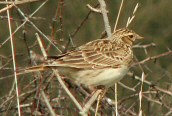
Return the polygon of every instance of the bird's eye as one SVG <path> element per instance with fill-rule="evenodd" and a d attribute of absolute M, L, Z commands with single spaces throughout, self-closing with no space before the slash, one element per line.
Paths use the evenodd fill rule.
<path fill-rule="evenodd" d="M 133 35 L 129 35 L 130 38 L 133 38 Z"/>

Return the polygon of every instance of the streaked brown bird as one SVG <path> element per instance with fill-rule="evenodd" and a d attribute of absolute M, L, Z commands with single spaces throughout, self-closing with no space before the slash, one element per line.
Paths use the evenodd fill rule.
<path fill-rule="evenodd" d="M 64 75 L 75 81 L 78 84 L 83 84 L 83 85 L 91 87 L 104 86 L 107 88 L 111 86 L 115 83 L 119 81 L 125 76 L 129 69 L 131 65 L 133 59 L 133 55 L 132 46 L 136 39 L 140 39 L 144 38 L 140 36 L 133 31 L 125 28 L 121 29 L 117 30 L 112 34 L 112 38 L 110 39 L 107 38 L 103 39 L 98 39 L 87 43 L 77 48 L 76 50 L 68 52 L 54 59 L 48 59 L 44 64 L 37 66 L 28 68 L 24 70 L 24 74 L 25 73 L 41 70 L 44 70 L 48 68 L 57 68 L 60 74 Z"/>

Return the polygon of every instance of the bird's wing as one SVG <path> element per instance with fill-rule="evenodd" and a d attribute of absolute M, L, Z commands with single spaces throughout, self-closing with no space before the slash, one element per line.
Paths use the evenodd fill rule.
<path fill-rule="evenodd" d="M 122 64 L 124 52 L 122 48 L 115 46 L 117 47 L 113 47 L 116 45 L 112 44 L 111 40 L 105 39 L 99 39 L 88 43 L 87 44 L 80 47 L 76 50 L 68 53 L 57 59 L 50 60 L 49 64 L 50 64 L 53 66 L 57 66 L 72 67 L 77 68 L 92 69 L 96 69 L 112 67 L 118 67 Z"/>

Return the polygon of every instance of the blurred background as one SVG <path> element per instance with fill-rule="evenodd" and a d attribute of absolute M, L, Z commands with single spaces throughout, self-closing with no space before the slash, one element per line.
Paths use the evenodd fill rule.
<path fill-rule="evenodd" d="M 120 81 L 129 88 L 127 88 L 119 84 L 118 89 L 118 106 L 119 114 L 128 116 L 129 115 L 138 115 L 139 111 L 139 99 L 138 94 L 140 90 L 141 82 L 133 77 L 141 77 L 143 71 L 146 76 L 145 80 L 150 83 L 143 83 L 143 95 L 142 106 L 143 114 L 147 116 L 160 116 L 164 115 L 168 116 L 172 115 L 172 54 L 167 54 L 172 48 L 172 13 L 171 0 L 125 0 L 122 9 L 118 24 L 117 29 L 126 27 L 128 17 L 131 17 L 136 4 L 139 3 L 139 7 L 132 22 L 128 27 L 144 37 L 144 40 L 137 42 L 133 48 L 135 55 L 134 61 L 136 63 L 152 56 L 162 55 L 162 57 L 158 57 L 152 60 L 150 60 L 139 65 L 134 65 L 131 69 L 129 75 L 128 75 Z M 12 27 L 12 31 L 15 31 L 25 20 L 22 15 L 17 9 L 18 8 L 24 13 L 25 17 L 28 17 L 33 24 L 27 22 L 13 35 L 14 40 L 16 63 L 17 68 L 20 69 L 25 67 L 32 66 L 30 59 L 29 49 L 33 51 L 37 54 L 42 55 L 42 54 L 36 39 L 35 33 L 39 33 L 40 36 L 47 50 L 48 55 L 57 55 L 61 54 L 52 46 L 48 47 L 50 44 L 43 35 L 44 34 L 63 52 L 74 49 L 74 48 L 92 40 L 98 39 L 104 30 L 104 24 L 102 15 L 97 13 L 92 12 L 86 7 L 87 3 L 94 7 L 94 6 L 98 5 L 98 1 L 94 0 L 74 0 L 70 1 L 64 0 L 48 0 L 50 1 L 39 0 L 39 1 L 20 4 L 16 4 L 17 7 L 13 6 L 10 10 L 10 14 Z M 0 114 L 7 113 L 7 115 L 16 112 L 15 108 L 16 104 L 15 97 L 7 99 L 16 93 L 12 90 L 14 78 L 4 78 L 8 75 L 13 74 L 13 68 L 11 48 L 10 40 L 8 40 L 9 34 L 8 22 L 6 10 L 0 12 Z M 106 0 L 107 10 L 109 11 L 108 16 L 112 30 L 113 30 L 121 2 L 121 0 Z M 67 96 L 59 86 L 62 91 L 62 96 L 67 97 L 61 100 L 61 106 L 57 102 L 56 105 L 64 108 L 57 108 L 56 112 L 60 115 L 60 112 L 65 115 L 71 114 L 76 115 L 74 111 L 78 111 Z M 31 75 L 26 75 L 23 77 L 31 77 L 33 78 L 20 78 L 19 81 L 20 94 L 24 93 L 28 90 L 32 90 L 36 84 L 27 85 L 35 78 Z M 47 93 L 50 97 L 50 99 L 59 98 L 59 92 L 55 86 L 57 80 L 53 79 L 54 81 L 48 87 Z M 22 104 L 29 103 L 35 103 L 31 100 L 36 93 L 29 93 L 28 96 L 21 97 Z M 102 108 L 103 115 L 108 115 L 115 111 L 111 109 L 107 110 Z M 107 94 L 107 97 L 114 99 L 114 91 L 110 89 Z M 29 114 L 28 108 L 33 109 L 32 105 L 23 110 L 24 114 Z M 40 4 L 45 3 L 31 18 L 30 15 L 39 8 Z M 0 9 L 4 9 L 7 5 L 0 2 Z M 40 33 L 35 29 L 34 25 L 41 30 L 43 34 Z M 79 99 L 82 101 L 84 97 L 80 95 Z M 31 86 L 25 90 L 21 90 L 27 86 Z M 84 22 L 82 26 L 78 28 L 82 21 Z M 13 94 L 9 94 L 10 90 Z M 10 100 L 14 100 L 12 104 Z M 7 110 L 7 106 L 11 107 Z M 41 109 L 39 111 L 43 114 Z M 128 89 L 132 87 L 132 90 Z"/>

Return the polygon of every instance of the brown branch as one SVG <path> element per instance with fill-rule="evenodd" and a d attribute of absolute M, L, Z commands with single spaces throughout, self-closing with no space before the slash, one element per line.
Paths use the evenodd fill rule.
<path fill-rule="evenodd" d="M 146 84 L 155 89 L 161 92 L 169 95 L 172 96 L 172 92 L 169 91 L 159 87 L 150 82 L 146 80 L 143 80 L 144 84 Z M 134 78 L 135 79 L 139 81 L 142 81 L 141 78 L 135 75 Z M 133 76 L 133 75 L 130 71 L 128 74 L 129 76 Z"/>
<path fill-rule="evenodd" d="M 170 51 L 157 55 L 150 57 L 147 58 L 137 63 L 135 63 L 131 66 L 134 66 L 140 64 L 144 64 L 144 63 L 149 61 L 152 60 L 165 56 L 172 54 L 172 51 Z"/>

